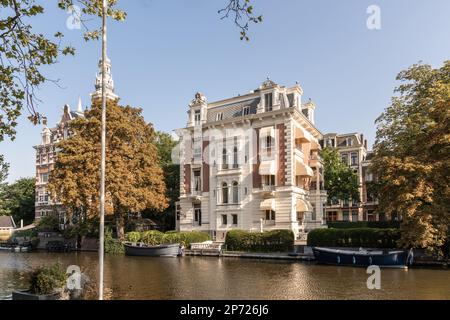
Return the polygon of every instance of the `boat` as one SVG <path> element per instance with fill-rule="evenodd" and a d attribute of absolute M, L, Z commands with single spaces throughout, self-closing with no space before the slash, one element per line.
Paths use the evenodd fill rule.
<path fill-rule="evenodd" d="M 412 250 L 408 251 L 402 250 L 373 250 L 360 248 L 359 250 L 342 249 L 319 247 L 314 247 L 313 252 L 316 259 L 319 264 L 341 265 L 352 266 L 365 266 L 376 265 L 382 267 L 388 267 L 407 268 L 407 265 L 412 263 Z"/>
<path fill-rule="evenodd" d="M 134 243 L 124 242 L 125 255 L 132 256 L 138 256 L 161 257 L 176 257 L 182 255 L 182 249 L 179 243 L 173 244 L 164 244 L 152 246 L 149 246 L 142 243 Z"/>

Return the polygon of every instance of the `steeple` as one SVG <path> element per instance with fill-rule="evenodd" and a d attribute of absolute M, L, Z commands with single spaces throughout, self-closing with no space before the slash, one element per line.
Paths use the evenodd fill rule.
<path fill-rule="evenodd" d="M 106 93 L 107 99 L 109 99 L 113 100 L 118 98 L 118 97 L 114 92 L 114 83 L 111 72 L 111 61 L 107 56 L 106 63 L 106 72 L 105 76 L 106 84 Z M 101 58 L 98 64 L 99 70 L 99 71 L 97 75 L 96 74 L 95 92 L 91 94 L 92 100 L 96 100 L 98 99 L 100 100 L 102 96 L 102 62 Z"/>
<path fill-rule="evenodd" d="M 82 104 L 81 97 L 79 96 L 77 108 L 77 113 L 83 113 Z"/>

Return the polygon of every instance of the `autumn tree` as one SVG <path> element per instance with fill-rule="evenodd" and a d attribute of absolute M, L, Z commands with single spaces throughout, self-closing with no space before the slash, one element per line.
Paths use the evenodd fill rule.
<path fill-rule="evenodd" d="M 417 64 L 404 71 L 400 72 L 396 79 L 402 83 L 394 90 L 396 94 L 392 99 L 391 103 L 376 121 L 377 133 L 371 170 L 378 178 L 378 187 L 379 210 L 389 215 L 400 214 L 402 218 L 400 246 L 406 247 L 424 247 L 435 249 L 441 247 L 448 236 L 450 220 L 450 189 L 449 185 L 450 167 L 450 61 L 446 61 L 441 68 L 435 69 L 425 64 Z"/>
<path fill-rule="evenodd" d="M 163 211 L 167 206 L 166 191 L 163 172 L 160 166 L 155 142 L 155 133 L 152 125 L 145 122 L 141 114 L 141 109 L 118 105 L 117 101 L 109 100 L 107 106 L 106 174 L 106 214 L 115 216 L 118 237 L 123 238 L 125 217 L 130 213 L 136 213 L 148 209 Z M 58 153 L 54 171 L 51 173 L 49 187 L 53 197 L 57 199 L 69 210 L 69 214 L 80 214 L 85 218 L 98 216 L 99 198 L 100 139 L 101 121 L 101 104 L 97 100 L 90 110 L 85 111 L 85 118 L 80 118 L 72 121 L 70 127 L 73 134 L 69 139 L 64 140 L 58 144 Z"/>
<path fill-rule="evenodd" d="M 337 150 L 332 148 L 325 148 L 320 152 L 323 159 L 324 167 L 324 175 L 325 189 L 327 190 L 328 198 L 338 200 L 348 200 L 353 199 L 359 201 L 360 198 L 359 189 L 358 175 L 347 165 L 343 163 Z"/>

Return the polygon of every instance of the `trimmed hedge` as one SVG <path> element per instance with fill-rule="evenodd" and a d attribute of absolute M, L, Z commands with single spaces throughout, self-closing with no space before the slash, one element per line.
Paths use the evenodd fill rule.
<path fill-rule="evenodd" d="M 149 245 L 153 245 L 173 243 L 181 243 L 187 247 L 192 243 L 201 242 L 211 240 L 211 239 L 208 233 L 195 231 L 189 232 L 185 232 L 169 231 L 165 233 L 159 231 L 153 230 L 142 232 L 135 232 L 137 231 L 130 232 L 125 235 L 127 241 L 136 242 L 141 241 Z"/>
<path fill-rule="evenodd" d="M 274 230 L 261 233 L 253 233 L 241 230 L 232 230 L 227 232 L 225 243 L 227 250 L 232 251 L 264 252 L 285 252 L 292 251 L 294 243 L 294 233 L 290 230 Z"/>
<path fill-rule="evenodd" d="M 398 229 L 388 228 L 358 228 L 340 229 L 329 228 L 327 229 L 317 229 L 313 230 L 308 233 L 307 242 L 308 246 L 346 247 L 359 247 L 382 248 L 397 248 L 397 242 L 400 237 L 400 232 Z"/>
<path fill-rule="evenodd" d="M 400 221 L 360 221 L 356 222 L 344 221 L 329 221 L 331 222 L 327 222 L 328 227 L 331 228 L 339 228 L 343 229 L 358 228 L 399 228 L 401 223 Z"/>

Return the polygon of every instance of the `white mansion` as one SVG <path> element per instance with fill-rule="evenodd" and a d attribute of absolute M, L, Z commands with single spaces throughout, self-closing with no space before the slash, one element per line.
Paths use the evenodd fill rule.
<path fill-rule="evenodd" d="M 223 241 L 227 231 L 231 229 L 240 229 L 258 232 L 275 229 L 291 229 L 297 238 L 302 237 L 308 231 L 325 225 L 324 208 L 327 199 L 326 192 L 323 188 L 323 165 L 318 153 L 321 148 L 319 141 L 324 137 L 314 124 L 314 105 L 311 101 L 301 104 L 303 89 L 297 84 L 292 87 L 281 86 L 268 79 L 259 88 L 247 94 L 219 101 L 208 103 L 202 93 L 197 93 L 189 106 L 187 127 L 176 131 L 180 138 L 180 200 L 177 205 L 176 225 L 177 230 L 186 231 L 194 230 L 210 232 L 214 240 Z"/>

